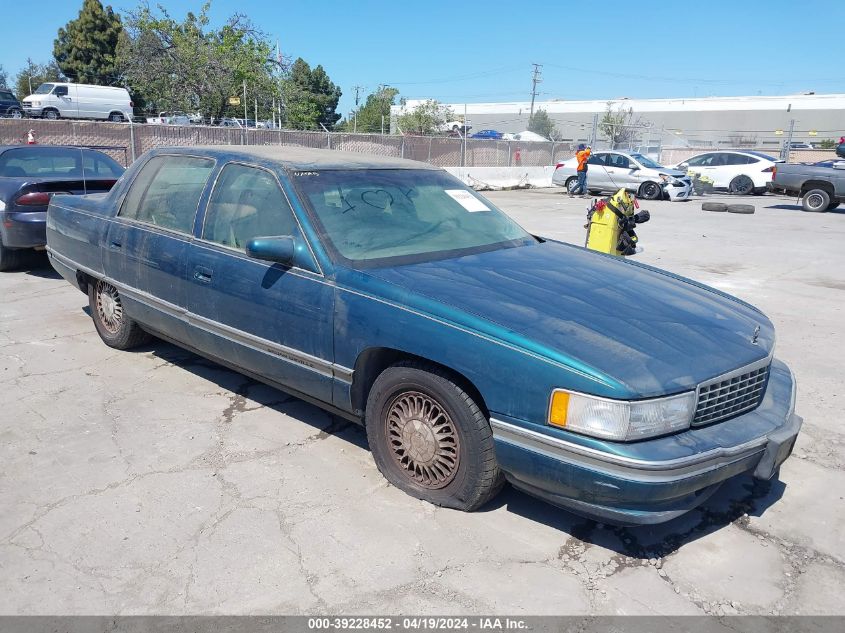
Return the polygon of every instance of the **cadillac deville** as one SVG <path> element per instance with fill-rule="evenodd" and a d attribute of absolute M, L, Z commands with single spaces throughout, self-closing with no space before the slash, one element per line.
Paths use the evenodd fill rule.
<path fill-rule="evenodd" d="M 280 147 L 196 147 L 153 150 L 137 161 L 107 194 L 52 197 L 47 222 L 49 258 L 58 272 L 87 295 L 96 331 L 107 345 L 126 350 L 155 335 L 364 425 L 376 465 L 391 484 L 430 503 L 473 511 L 497 494 L 504 482 L 582 515 L 626 525 L 666 521 L 699 505 L 727 479 L 747 472 L 760 479 L 772 479 L 791 451 L 802 420 L 795 413 L 795 380 L 787 366 L 773 357 L 775 336 L 771 322 L 757 309 L 726 294 L 673 274 L 527 233 L 485 199 L 442 170 L 418 162 L 338 152 Z"/>

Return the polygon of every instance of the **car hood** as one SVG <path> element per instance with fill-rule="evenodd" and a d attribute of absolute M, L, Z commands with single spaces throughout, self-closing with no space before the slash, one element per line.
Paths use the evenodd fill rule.
<path fill-rule="evenodd" d="M 678 178 L 687 176 L 686 172 L 673 168 L 663 168 L 659 169 L 653 169 L 654 172 L 671 176 Z"/>
<path fill-rule="evenodd" d="M 559 242 L 546 241 L 535 245 L 498 250 L 464 257 L 382 269 L 369 269 L 366 274 L 402 289 L 406 301 L 418 295 L 428 306 L 448 306 L 444 313 L 454 320 L 454 309 L 464 316 L 462 325 L 477 328 L 515 345 L 524 347 L 526 339 L 550 360 L 589 370 L 627 388 L 629 398 L 648 397 L 692 389 L 701 382 L 768 356 L 774 346 L 774 330 L 769 320 L 754 307 L 721 292 L 663 271 Z"/>

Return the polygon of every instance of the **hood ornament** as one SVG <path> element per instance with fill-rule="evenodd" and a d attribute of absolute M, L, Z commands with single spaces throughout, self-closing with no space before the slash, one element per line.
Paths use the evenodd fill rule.
<path fill-rule="evenodd" d="M 761 329 L 759 325 L 757 325 L 754 330 L 753 334 L 750 340 L 751 344 L 757 345 L 758 343 L 758 339 Z"/>

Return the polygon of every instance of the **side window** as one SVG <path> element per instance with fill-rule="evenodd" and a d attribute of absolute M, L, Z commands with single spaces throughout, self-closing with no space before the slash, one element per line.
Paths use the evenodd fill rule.
<path fill-rule="evenodd" d="M 300 232 L 293 212 L 278 184 L 274 175 L 265 169 L 237 164 L 229 164 L 224 167 L 218 178 L 208 204 L 202 234 L 204 239 L 244 251 L 247 241 L 256 237 L 281 236 L 300 236 Z"/>
<path fill-rule="evenodd" d="M 593 165 L 606 165 L 607 154 L 596 154 L 591 156 L 588 160 L 588 164 Z"/>
<path fill-rule="evenodd" d="M 695 156 L 686 161 L 687 165 L 691 167 L 698 166 L 702 166 L 708 163 L 712 156 L 711 154 L 705 154 L 703 155 Z"/>
<path fill-rule="evenodd" d="M 620 168 L 628 169 L 630 165 L 630 162 L 628 158 L 622 155 L 618 154 L 609 154 L 607 163 L 609 167 L 610 166 Z"/>
<path fill-rule="evenodd" d="M 185 233 L 191 233 L 200 197 L 214 165 L 214 160 L 185 156 L 170 156 L 155 156 L 144 165 L 132 184 L 120 211 L 120 216 Z"/>

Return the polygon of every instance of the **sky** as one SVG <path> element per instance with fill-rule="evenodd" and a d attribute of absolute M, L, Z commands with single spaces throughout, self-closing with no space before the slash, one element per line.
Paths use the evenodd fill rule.
<path fill-rule="evenodd" d="M 355 86 L 362 86 L 361 99 L 384 83 L 395 86 L 405 98 L 433 98 L 445 103 L 530 101 L 533 63 L 542 64 L 538 100 L 685 97 L 845 92 L 845 66 L 841 62 L 845 0 L 709 0 L 697 3 L 647 0 L 559 0 L 546 2 L 405 0 L 321 0 L 211 0 L 212 23 L 221 24 L 236 11 L 245 14 L 292 58 L 303 57 L 312 67 L 320 63 L 343 92 L 338 111 L 345 115 L 354 107 Z M 57 30 L 78 13 L 83 0 L 0 1 L 0 62 L 12 80 L 28 56 L 41 63 L 50 59 Z M 155 0 L 180 19 L 189 9 L 198 12 L 203 0 Z M 118 12 L 133 9 L 139 0 L 115 0 L 110 3 Z"/>

